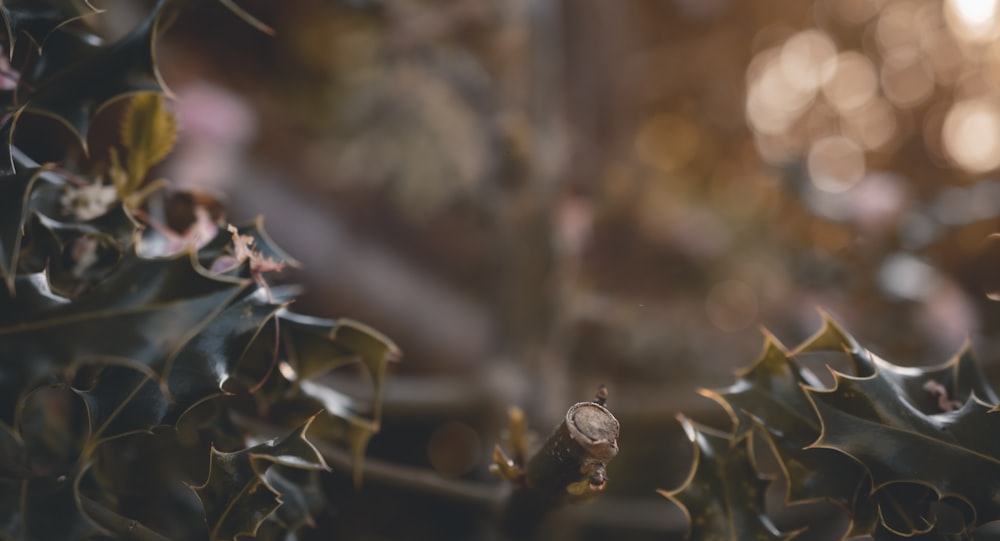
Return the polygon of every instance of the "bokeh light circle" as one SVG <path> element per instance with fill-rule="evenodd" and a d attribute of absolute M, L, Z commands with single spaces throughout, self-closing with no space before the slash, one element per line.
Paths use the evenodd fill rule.
<path fill-rule="evenodd" d="M 832 136 L 817 141 L 813 144 L 808 153 L 807 164 L 810 179 L 815 187 L 823 192 L 836 193 L 843 192 L 851 188 L 863 178 L 866 167 L 864 152 L 857 143 L 850 139 L 842 136 Z"/>
<path fill-rule="evenodd" d="M 992 170 L 1000 166 L 1000 111 L 994 102 L 982 99 L 971 99 L 957 102 L 946 114 L 942 129 L 942 140 L 945 153 L 958 167 L 973 173 L 981 173 Z"/>

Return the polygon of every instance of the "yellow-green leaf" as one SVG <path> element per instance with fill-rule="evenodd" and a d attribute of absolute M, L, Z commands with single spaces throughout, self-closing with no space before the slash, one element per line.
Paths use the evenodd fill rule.
<path fill-rule="evenodd" d="M 124 115 L 121 127 L 122 146 L 128 151 L 126 164 L 128 175 L 128 179 L 123 197 L 135 191 L 144 179 L 151 168 L 165 158 L 173 148 L 177 134 L 177 123 L 172 113 L 166 109 L 163 95 L 156 93 L 142 93 L 133 97 Z"/>

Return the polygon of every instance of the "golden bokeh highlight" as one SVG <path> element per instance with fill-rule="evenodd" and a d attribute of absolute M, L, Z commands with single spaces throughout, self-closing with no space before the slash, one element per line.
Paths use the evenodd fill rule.
<path fill-rule="evenodd" d="M 997 38 L 1000 33 L 997 14 L 998 0 L 945 0 L 944 7 L 946 20 L 956 35 L 961 39 L 972 42 L 983 42 Z"/>
<path fill-rule="evenodd" d="M 808 152 L 807 163 L 810 179 L 815 187 L 822 191 L 830 193 L 840 193 L 846 191 L 855 185 L 863 178 L 865 171 L 865 157 L 863 149 L 851 139 L 843 136 L 832 136 L 815 142 Z"/>
<path fill-rule="evenodd" d="M 878 89 L 878 76 L 873 62 L 863 54 L 855 51 L 847 51 L 826 63 L 824 67 L 830 74 L 823 86 L 823 94 L 827 101 L 837 110 L 842 113 L 846 113 L 863 106 L 876 96 Z"/>
<path fill-rule="evenodd" d="M 1000 111 L 994 101 L 983 99 L 972 99 L 956 103 L 947 113 L 942 128 L 942 140 L 944 149 L 948 157 L 958 166 L 967 171 L 974 173 L 984 173 L 1000 166 Z"/>
<path fill-rule="evenodd" d="M 883 63 L 891 65 L 909 65 L 920 59 L 921 53 L 920 33 L 915 31 L 918 25 L 919 13 L 917 6 L 914 2 L 906 1 L 892 4 L 888 6 L 881 12 L 875 25 L 874 37 Z"/>
<path fill-rule="evenodd" d="M 885 150 L 895 141 L 899 131 L 895 113 L 892 105 L 887 100 L 880 98 L 875 98 L 863 106 L 853 111 L 844 117 L 844 132 L 867 151 L 880 151 Z"/>
<path fill-rule="evenodd" d="M 808 70 L 797 70 L 801 65 L 798 60 L 792 59 L 786 63 L 782 61 L 782 55 L 776 50 L 770 50 L 761 57 L 761 61 L 758 65 L 758 73 L 752 74 L 748 89 L 746 114 L 748 122 L 756 131 L 767 134 L 776 134 L 786 132 L 811 103 L 816 94 L 817 86 L 809 84 L 811 78 Z M 793 82 L 789 75 L 800 77 L 797 82 Z M 785 63 L 791 67 L 785 68 Z"/>
<path fill-rule="evenodd" d="M 981 174 L 1000 167 L 1000 0 L 827 0 L 818 7 L 817 27 L 790 31 L 783 26 L 762 30 L 756 40 L 770 45 L 756 54 L 747 70 L 746 116 L 758 154 L 768 163 L 780 165 L 798 161 L 805 162 L 810 182 L 820 190 L 834 193 L 847 190 L 866 175 L 868 165 L 885 161 L 869 159 L 868 153 L 889 153 L 899 150 L 908 137 L 918 133 L 932 159 L 966 173 Z M 856 28 L 854 42 L 845 41 L 837 25 Z"/>
<path fill-rule="evenodd" d="M 827 4 L 831 4 L 832 11 L 841 19 L 846 22 L 854 24 L 862 23 L 869 19 L 878 13 L 883 7 L 885 0 L 827 0 Z"/>
<path fill-rule="evenodd" d="M 824 71 L 823 66 L 837 55 L 836 45 L 826 33 L 815 29 L 801 32 L 789 38 L 781 48 L 779 61 L 784 78 L 793 86 L 802 92 L 811 96 L 815 94 L 829 74 Z"/>
<path fill-rule="evenodd" d="M 933 95 L 935 84 L 934 74 L 931 67 L 919 60 L 912 63 L 903 65 L 894 65 L 886 62 L 880 69 L 880 82 L 885 95 L 895 106 L 901 109 L 907 109 L 916 107 L 926 102 Z"/>

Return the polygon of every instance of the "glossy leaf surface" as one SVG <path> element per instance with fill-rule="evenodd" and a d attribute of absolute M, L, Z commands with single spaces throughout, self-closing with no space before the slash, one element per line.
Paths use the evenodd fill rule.
<path fill-rule="evenodd" d="M 77 392 L 85 402 L 90 426 L 89 445 L 95 446 L 102 441 L 138 432 L 147 432 L 160 423 L 167 412 L 168 403 L 160 388 L 159 380 L 154 372 L 146 366 L 130 363 L 115 364 L 109 363 L 101 368 L 92 387 Z"/>
<path fill-rule="evenodd" d="M 244 361 L 252 343 L 259 335 L 266 323 L 272 319 L 281 306 L 268 303 L 262 290 L 258 290 L 253 294 L 244 296 L 225 309 L 179 351 L 171 362 L 167 372 L 167 383 L 175 401 L 182 411 L 202 400 L 223 393 L 223 384 L 233 376 L 238 365 Z"/>
<path fill-rule="evenodd" d="M 56 32 L 48 39 L 37 62 L 35 71 L 29 79 L 35 89 L 25 101 L 28 111 L 49 116 L 63 124 L 75 134 L 81 143 L 85 143 L 92 117 L 112 100 L 130 94 L 142 92 L 162 92 L 166 88 L 156 67 L 154 49 L 159 16 L 166 2 L 160 0 L 144 21 L 128 34 L 112 44 L 101 44 L 86 36 L 68 32 Z"/>
<path fill-rule="evenodd" d="M 233 540 L 239 534 L 253 534 L 264 520 L 282 504 L 278 492 L 267 483 L 264 476 L 271 466 L 277 464 L 287 467 L 309 470 L 325 470 L 327 466 L 315 448 L 304 438 L 311 419 L 284 438 L 259 444 L 236 453 L 225 453 L 212 449 L 210 472 L 207 481 L 195 489 L 204 506 L 212 541 Z"/>
<path fill-rule="evenodd" d="M 788 499 L 793 502 L 823 499 L 830 499 L 849 509 L 866 474 L 858 464 L 843 454 L 825 449 L 812 449 L 806 448 L 819 437 L 821 425 L 811 407 L 802 386 L 820 386 L 819 381 L 811 371 L 802 367 L 772 335 L 766 333 L 764 349 L 757 361 L 748 369 L 739 374 L 736 383 L 727 388 L 716 391 L 701 391 L 725 407 L 733 419 L 737 438 L 741 437 L 756 427 L 760 429 L 778 458 L 789 481 Z"/>
<path fill-rule="evenodd" d="M 697 426 L 686 418 L 680 418 L 681 422 L 687 436 L 694 446 L 694 465 L 682 487 L 660 493 L 682 507 L 689 520 L 688 539 L 695 540 L 755 541 L 790 539 L 795 535 L 778 531 L 764 512 L 764 492 L 769 482 L 759 475 L 754 467 L 750 450 L 750 437 L 735 438 L 708 428 Z"/>
<path fill-rule="evenodd" d="M 92 5 L 86 0 L 5 0 L 0 6 L 0 15 L 3 19 L 4 29 L 7 35 L 7 43 L 16 44 L 21 37 L 28 37 L 38 48 L 54 30 L 76 19 L 96 11 Z M 12 56 L 14 47 L 10 47 L 10 53 Z"/>

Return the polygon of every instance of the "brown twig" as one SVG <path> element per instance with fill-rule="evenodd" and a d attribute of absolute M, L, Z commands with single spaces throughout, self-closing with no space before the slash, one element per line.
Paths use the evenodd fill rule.
<path fill-rule="evenodd" d="M 383 483 L 394 487 L 411 490 L 486 509 L 494 509 L 501 506 L 506 492 L 498 486 L 444 477 L 434 471 L 396 464 L 388 461 L 367 457 L 364 462 L 363 473 L 365 482 Z M 348 471 L 353 469 L 354 459 L 348 451 L 326 442 L 310 440 L 332 468 Z"/>
<path fill-rule="evenodd" d="M 607 400 L 607 389 L 602 385 L 594 401 L 577 403 L 566 412 L 564 418 L 535 454 L 524 464 L 509 463 L 507 469 L 518 473 L 512 480 L 517 486 L 508 501 L 502 517 L 502 529 L 511 537 L 526 538 L 536 531 L 549 512 L 565 503 L 588 499 L 604 490 L 607 481 L 606 466 L 618 453 L 619 422 L 604 405 Z M 501 451 L 501 458 L 509 462 Z"/>

